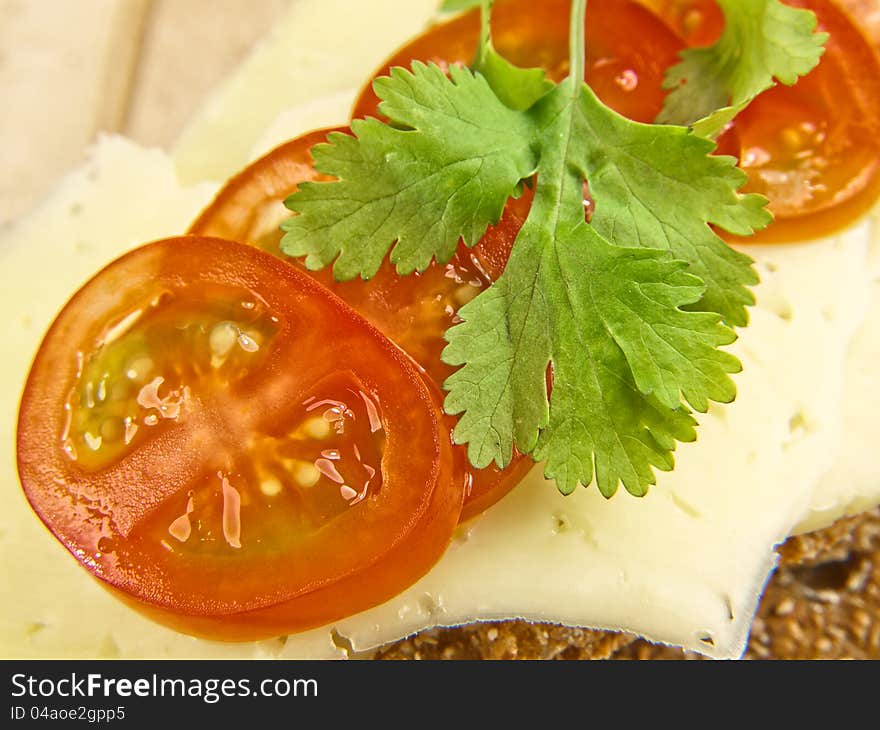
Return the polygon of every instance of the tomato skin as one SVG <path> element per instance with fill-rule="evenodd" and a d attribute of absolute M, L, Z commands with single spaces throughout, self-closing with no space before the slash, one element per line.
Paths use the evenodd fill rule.
<path fill-rule="evenodd" d="M 516 236 L 530 209 L 531 191 L 509 204 L 501 221 L 471 250 L 461 244 L 447 269 L 434 263 L 425 273 L 400 277 L 386 259 L 372 280 L 334 281 L 331 267 L 307 273 L 302 261 L 284 256 L 279 247 L 278 222 L 290 214 L 283 212 L 281 202 L 296 191 L 300 182 L 327 180 L 314 169 L 311 148 L 333 132 L 348 132 L 347 127 L 314 131 L 281 145 L 231 179 L 188 230 L 192 234 L 224 237 L 263 247 L 304 272 L 339 296 L 409 354 L 422 369 L 431 388 L 442 400 L 442 384 L 454 369 L 442 363 L 440 356 L 444 346 L 443 333 L 457 321 L 453 311 L 445 310 L 450 271 L 465 280 L 476 280 L 480 287 L 486 287 L 501 274 Z M 463 446 L 456 450 L 459 474 L 466 492 L 460 520 L 465 521 L 480 514 L 510 491 L 530 471 L 532 460 L 515 451 L 511 462 L 503 471 L 494 464 L 480 470 L 471 469 Z M 450 434 L 457 419 L 445 417 Z"/>
<path fill-rule="evenodd" d="M 59 541 L 96 577 L 147 614 L 179 630 L 214 639 L 252 640 L 319 626 L 384 602 L 423 575 L 441 557 L 458 521 L 463 494 L 453 478 L 454 458 L 438 402 L 410 360 L 344 303 L 297 270 L 254 248 L 218 239 L 187 237 L 156 242 L 135 250 L 109 265 L 74 295 L 51 326 L 37 354 L 22 396 L 17 433 L 18 469 L 22 487 L 33 509 Z M 329 362 L 312 356 L 323 351 L 344 377 L 354 377 L 381 404 L 384 435 L 381 490 L 277 551 L 261 552 L 260 541 L 203 555 L 180 552 L 146 539 L 142 528 L 167 500 L 182 498 L 206 469 L 210 471 L 226 451 L 246 460 L 249 437 L 274 423 L 287 422 L 299 396 L 326 378 Z M 94 349 L 106 324 L 128 310 L 133 294 L 155 286 L 175 297 L 195 296 L 206 283 L 254 293 L 276 317 L 279 329 L 258 368 L 247 370 L 237 386 L 195 393 L 191 412 L 117 462 L 94 471 L 82 468 L 62 450 L 65 405 L 83 359 L 76 354 Z"/>
<path fill-rule="evenodd" d="M 815 11 L 819 30 L 831 34 L 819 66 L 792 86 L 779 85 L 758 97 L 720 138 L 718 143 L 738 156 L 750 179 L 742 191 L 767 195 L 776 220 L 768 227 L 747 238 L 725 235 L 729 241 L 746 244 L 798 242 L 834 234 L 861 218 L 880 198 L 880 77 L 880 55 L 872 38 L 880 38 L 880 9 L 874 0 L 786 0 L 786 5 Z M 640 0 L 682 33 L 689 45 L 700 46 L 715 42 L 723 26 L 723 17 L 713 0 Z"/>
<path fill-rule="evenodd" d="M 635 0 L 595 0 L 588 5 L 586 24 L 586 51 L 585 78 L 603 102 L 628 118 L 650 123 L 660 111 L 665 94 L 660 87 L 666 69 L 676 61 L 677 53 L 685 46 L 679 37 Z M 492 14 L 493 42 L 498 51 L 514 64 L 524 67 L 543 67 L 553 81 L 560 81 L 568 74 L 569 0 L 496 0 Z M 479 11 L 474 10 L 433 27 L 400 48 L 373 74 L 373 78 L 387 74 L 393 66 L 409 66 L 413 60 L 436 63 L 442 67 L 455 64 L 470 65 L 475 57 L 480 31 Z M 372 91 L 372 79 L 362 89 L 351 113 L 353 119 L 376 115 L 379 100 Z"/>
<path fill-rule="evenodd" d="M 837 0 L 840 6 L 861 29 L 875 47 L 880 47 L 880 4 L 875 0 Z"/>
<path fill-rule="evenodd" d="M 847 14 L 830 0 L 790 0 L 789 5 L 813 10 L 819 19 L 819 29 L 831 33 L 820 66 L 792 87 L 778 86 L 762 95 L 734 122 L 740 141 L 741 165 L 751 177 L 743 191 L 762 193 L 768 197 L 775 222 L 751 240 L 756 243 L 794 242 L 833 234 L 859 219 L 874 205 L 880 193 L 880 57 L 858 27 L 852 23 Z M 792 192 L 791 178 L 809 193 Z M 769 153 L 769 162 L 760 158 Z"/>
<path fill-rule="evenodd" d="M 193 235 L 212 236 L 245 242 L 254 243 L 268 230 L 277 230 L 279 214 L 284 200 L 296 191 L 302 182 L 331 179 L 315 171 L 311 150 L 316 144 L 327 142 L 328 134 L 348 131 L 347 126 L 315 130 L 282 144 L 229 180 L 217 194 L 212 202 L 190 226 L 188 233 Z M 285 208 L 281 218 L 291 215 Z"/>

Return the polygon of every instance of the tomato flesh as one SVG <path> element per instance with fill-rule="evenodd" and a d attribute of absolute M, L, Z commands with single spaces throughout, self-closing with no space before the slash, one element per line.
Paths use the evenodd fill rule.
<path fill-rule="evenodd" d="M 741 165 L 750 177 L 745 190 L 767 195 L 776 223 L 757 235 L 756 242 L 796 241 L 830 234 L 857 220 L 874 205 L 880 192 L 880 56 L 842 10 L 827 0 L 793 0 L 789 4 L 814 10 L 819 18 L 819 29 L 831 33 L 820 66 L 792 87 L 778 86 L 757 99 L 735 122 L 741 145 Z"/>
<path fill-rule="evenodd" d="M 300 182 L 326 179 L 314 170 L 310 148 L 324 140 L 331 130 L 320 130 L 286 143 L 233 178 L 190 228 L 192 234 L 220 236 L 250 243 L 287 261 L 339 296 L 371 322 L 409 355 L 420 366 L 439 396 L 442 384 L 454 369 L 441 361 L 441 352 L 445 345 L 444 333 L 458 321 L 456 312 L 460 306 L 484 290 L 501 272 L 530 205 L 528 193 L 510 205 L 498 225 L 494 226 L 473 250 L 461 244 L 451 261 L 442 265 L 435 262 L 423 272 L 401 278 L 386 259 L 375 276 L 368 280 L 335 281 L 330 267 L 317 271 L 306 271 L 302 261 L 285 256 L 280 249 L 279 223 L 290 215 L 281 202 L 296 190 Z M 494 465 L 478 470 L 470 466 L 464 449 L 457 449 L 458 461 L 457 474 L 465 491 L 462 522 L 481 513 L 514 487 L 529 470 L 532 461 L 515 451 L 511 463 L 503 470 Z M 448 431 L 454 427 L 454 419 L 447 418 Z"/>
<path fill-rule="evenodd" d="M 634 0 L 595 0 L 589 3 L 586 22 L 586 53 L 585 78 L 599 97 L 609 106 L 625 116 L 638 121 L 651 122 L 661 110 L 664 93 L 661 88 L 664 71 L 674 63 L 683 43 L 664 23 Z M 569 73 L 568 47 L 570 0 L 499 0 L 494 4 L 492 18 L 493 44 L 503 56 L 518 66 L 544 68 L 552 80 L 559 81 Z M 386 75 L 393 66 L 409 66 L 413 60 L 432 62 L 444 67 L 455 64 L 470 65 L 475 57 L 480 31 L 479 12 L 472 11 L 450 21 L 435 26 L 394 53 L 373 76 Z M 379 99 L 372 92 L 372 80 L 362 90 L 352 112 L 352 118 L 376 116 Z"/>
<path fill-rule="evenodd" d="M 263 638 L 321 625 L 388 600 L 424 574 L 444 551 L 459 517 L 464 488 L 453 475 L 454 458 L 438 400 L 409 359 L 359 315 L 299 271 L 252 247 L 217 239 L 190 237 L 156 242 L 111 263 L 71 299 L 45 337 L 28 378 L 19 415 L 18 464 L 23 489 L 35 511 L 67 549 L 89 570 L 139 609 L 180 630 L 208 637 L 235 640 Z"/>
<path fill-rule="evenodd" d="M 229 383 L 231 378 L 240 377 L 260 359 L 262 342 L 272 340 L 276 326 L 263 311 L 264 307 L 243 291 L 237 296 L 221 287 L 205 286 L 202 302 L 179 301 L 167 290 L 156 288 L 142 294 L 123 317 L 109 324 L 98 338 L 99 346 L 90 352 L 82 353 L 81 372 L 66 404 L 69 423 L 63 438 L 65 451 L 74 463 L 85 469 L 100 469 L 139 447 L 150 431 L 162 432 L 164 423 L 176 420 L 191 398 L 190 382 L 204 380 L 207 374 L 218 389 Z"/>
<path fill-rule="evenodd" d="M 756 192 L 767 196 L 776 221 L 766 229 L 746 238 L 727 236 L 730 240 L 745 243 L 796 242 L 837 232 L 860 218 L 874 205 L 880 193 L 880 69 L 880 57 L 863 30 L 877 33 L 877 18 L 864 30 L 852 20 L 864 16 L 866 4 L 861 0 L 785 0 L 788 5 L 812 10 L 818 17 L 818 30 L 831 34 L 819 66 L 791 87 L 780 85 L 762 94 L 740 115 L 718 142 L 728 149 L 734 149 L 750 179 L 742 191 Z M 724 19 L 713 0 L 643 0 L 682 34 L 690 45 L 712 44 L 721 32 Z M 861 15 L 849 15 L 844 8 Z"/>

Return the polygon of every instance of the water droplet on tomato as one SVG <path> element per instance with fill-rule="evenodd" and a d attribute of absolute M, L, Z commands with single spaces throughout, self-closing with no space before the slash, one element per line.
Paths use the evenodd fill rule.
<path fill-rule="evenodd" d="M 164 382 L 164 377 L 158 376 L 149 383 L 141 388 L 137 397 L 137 404 L 144 408 L 157 410 L 162 418 L 171 419 L 177 419 L 188 396 L 188 390 L 184 387 L 183 392 L 173 391 L 163 398 L 159 394 L 159 389 Z M 159 420 L 157 414 L 152 414 L 143 420 L 150 426 Z M 149 424 L 148 419 L 154 422 Z"/>
<path fill-rule="evenodd" d="M 638 87 L 639 81 L 637 73 L 631 69 L 626 69 L 615 77 L 615 82 L 623 91 L 630 92 L 634 91 Z"/>
<path fill-rule="evenodd" d="M 241 500 L 240 493 L 230 483 L 227 477 L 222 477 L 223 508 L 222 517 L 222 526 L 224 537 L 229 546 L 235 548 L 241 548 Z"/>
<path fill-rule="evenodd" d="M 126 445 L 130 444 L 136 433 L 137 433 L 138 427 L 133 421 L 130 416 L 125 418 L 125 422 L 124 441 Z"/>
<path fill-rule="evenodd" d="M 259 345 L 254 336 L 247 333 L 241 332 L 238 336 L 238 343 L 242 350 L 251 353 L 257 352 L 259 349 Z"/>
<path fill-rule="evenodd" d="M 192 529 L 191 523 L 188 514 L 184 514 L 173 521 L 169 526 L 168 531 L 171 536 L 181 542 L 186 542 L 191 535 Z"/>
<path fill-rule="evenodd" d="M 86 431 L 83 435 L 84 440 L 87 446 L 93 451 L 98 451 L 101 447 L 103 440 L 100 436 L 96 436 Z"/>
<path fill-rule="evenodd" d="M 90 409 L 95 407 L 95 402 L 93 393 L 94 389 L 92 382 L 87 382 L 85 387 L 84 394 L 84 403 L 85 407 Z"/>
<path fill-rule="evenodd" d="M 320 458 L 314 462 L 314 466 L 326 477 L 339 484 L 343 483 L 344 479 L 339 472 L 333 462 L 328 459 Z"/>
<path fill-rule="evenodd" d="M 376 404 L 368 394 L 359 390 L 358 392 L 365 406 L 367 412 L 371 433 L 374 433 L 382 428 L 382 422 L 379 414 L 379 410 Z"/>

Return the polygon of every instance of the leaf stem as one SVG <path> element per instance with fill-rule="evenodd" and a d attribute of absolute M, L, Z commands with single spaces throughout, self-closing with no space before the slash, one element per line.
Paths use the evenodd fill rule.
<path fill-rule="evenodd" d="M 570 40 L 569 44 L 570 60 L 570 77 L 575 79 L 573 94 L 580 95 L 581 84 L 584 78 L 585 68 L 585 23 L 587 0 L 572 0 L 572 6 L 570 20 Z"/>
<path fill-rule="evenodd" d="M 482 69 L 484 65 L 487 51 L 491 45 L 491 25 L 490 27 L 491 12 L 494 0 L 482 0 L 481 5 L 481 25 L 480 40 L 478 46 L 474 67 L 478 70 Z"/>

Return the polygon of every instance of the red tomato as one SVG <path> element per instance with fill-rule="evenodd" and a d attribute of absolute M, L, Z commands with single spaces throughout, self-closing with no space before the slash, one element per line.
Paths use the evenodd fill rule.
<path fill-rule="evenodd" d="M 461 304 L 474 297 L 502 272 L 514 239 L 528 211 L 528 195 L 510 206 L 504 217 L 473 250 L 461 245 L 451 261 L 444 265 L 433 264 L 424 272 L 404 277 L 399 276 L 387 259 L 373 279 L 336 282 L 329 267 L 319 271 L 306 271 L 301 261 L 284 256 L 280 250 L 280 222 L 291 214 L 283 207 L 283 200 L 295 191 L 302 181 L 323 179 L 314 169 L 310 148 L 323 141 L 331 130 L 321 130 L 288 142 L 253 164 L 230 181 L 190 228 L 190 233 L 228 238 L 251 243 L 286 260 L 331 290 L 364 316 L 419 364 L 439 395 L 442 384 L 454 369 L 441 361 L 440 356 L 445 343 L 442 335 L 457 321 L 455 313 Z M 464 487 L 466 496 L 461 519 L 466 520 L 480 513 L 503 496 L 525 476 L 533 462 L 518 452 L 504 471 L 493 465 L 479 471 L 469 465 L 464 446 L 456 449 L 458 457 L 457 475 Z M 456 420 L 448 417 L 447 424 L 450 433 Z"/>
<path fill-rule="evenodd" d="M 750 180 L 743 191 L 760 193 L 768 197 L 776 222 L 751 238 L 733 239 L 743 243 L 795 242 L 833 233 L 856 221 L 874 205 L 880 193 L 880 58 L 864 29 L 880 38 L 880 8 L 875 0 L 785 0 L 788 5 L 815 11 L 820 29 L 831 34 L 819 67 L 790 87 L 781 85 L 763 94 L 740 115 L 719 143 L 734 147 Z M 723 19 L 713 0 L 641 0 L 665 17 L 693 46 L 713 43 L 721 31 Z M 861 29 L 853 19 L 863 18 L 866 25 Z M 875 15 L 865 15 L 870 5 Z"/>
<path fill-rule="evenodd" d="M 838 0 L 838 4 L 849 14 L 851 18 L 865 33 L 875 47 L 880 47 L 880 2 L 876 0 Z"/>
<path fill-rule="evenodd" d="M 684 44 L 664 23 L 634 0 L 594 0 L 588 4 L 586 23 L 586 53 L 585 78 L 600 98 L 619 113 L 637 121 L 651 122 L 660 111 L 664 95 L 661 86 L 666 69 L 675 62 Z M 514 64 L 525 67 L 543 67 L 554 82 L 563 79 L 569 72 L 568 51 L 570 0 L 496 0 L 492 15 L 493 42 L 497 50 Z M 442 68 L 456 63 L 469 65 L 475 57 L 480 31 L 479 12 L 475 10 L 432 28 L 408 43 L 391 56 L 373 76 L 386 75 L 392 66 L 409 66 L 413 60 L 438 63 Z M 375 115 L 378 99 L 372 92 L 372 79 L 364 88 L 352 111 L 353 118 Z"/>
<path fill-rule="evenodd" d="M 145 612 L 182 631 L 229 641 L 263 638 L 318 626 L 381 603 L 413 583 L 440 558 L 458 521 L 463 495 L 460 481 L 453 478 L 453 453 L 436 397 L 407 357 L 344 303 L 295 268 L 251 247 L 217 239 L 191 237 L 165 240 L 138 249 L 113 262 L 73 296 L 49 330 L 34 361 L 22 398 L 17 439 L 18 468 L 25 494 L 39 517 L 85 568 Z"/>

